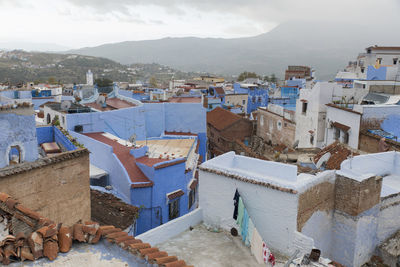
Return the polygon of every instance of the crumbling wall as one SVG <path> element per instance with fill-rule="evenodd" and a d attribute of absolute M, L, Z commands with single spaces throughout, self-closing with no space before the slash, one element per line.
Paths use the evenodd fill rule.
<path fill-rule="evenodd" d="M 29 163 L 25 163 L 25 167 L 30 163 L 31 168 L 27 171 L 10 170 L 4 169 L 0 172 L 0 185 L 1 191 L 12 196 L 22 203 L 27 203 L 34 211 L 39 212 L 44 216 L 56 222 L 62 222 L 67 226 L 71 225 L 80 220 L 87 221 L 91 219 L 90 201 L 89 154 L 87 150 L 81 150 L 80 153 L 74 152 L 67 152 L 55 157 L 51 162 L 43 160 L 37 162 Z M 73 155 L 75 156 L 63 157 L 63 155 Z M 15 168 L 20 168 L 18 164 Z"/>

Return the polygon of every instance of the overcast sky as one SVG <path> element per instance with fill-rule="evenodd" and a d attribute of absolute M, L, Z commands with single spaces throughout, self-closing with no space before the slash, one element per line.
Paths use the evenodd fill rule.
<path fill-rule="evenodd" d="M 219 37 L 228 38 L 257 35 L 269 31 L 279 24 L 288 20 L 311 20 L 316 22 L 320 20 L 345 21 L 368 25 L 377 22 L 389 25 L 398 32 L 400 24 L 400 0 L 91 0 L 0 0 L 0 42 L 12 42 L 19 41 L 41 43 L 53 43 L 73 48 L 98 45 L 106 43 L 136 40 L 156 39 L 169 36 L 176 37 L 190 36 L 205 37 Z"/>

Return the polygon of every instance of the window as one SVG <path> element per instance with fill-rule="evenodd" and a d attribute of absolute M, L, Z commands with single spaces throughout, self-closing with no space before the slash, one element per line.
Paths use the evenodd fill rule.
<path fill-rule="evenodd" d="M 311 134 L 310 137 L 310 144 L 314 144 L 314 134 Z"/>
<path fill-rule="evenodd" d="M 302 113 L 305 114 L 306 114 L 308 103 L 307 102 L 303 102 L 302 107 Z"/>
<path fill-rule="evenodd" d="M 263 126 L 264 124 L 264 116 L 260 116 L 260 125 Z"/>
<path fill-rule="evenodd" d="M 393 58 L 393 65 L 397 65 L 398 59 L 399 58 Z"/>
<path fill-rule="evenodd" d="M 245 105 L 246 104 L 246 100 L 242 100 L 242 104 Z"/>
<path fill-rule="evenodd" d="M 169 202 L 169 220 L 172 220 L 178 217 L 179 217 L 179 201 L 180 197 Z"/>
<path fill-rule="evenodd" d="M 65 123 L 65 116 L 62 116 L 62 122 L 64 126 Z"/>
<path fill-rule="evenodd" d="M 51 118 L 50 114 L 47 114 L 47 124 L 50 124 L 51 122 Z"/>
<path fill-rule="evenodd" d="M 10 165 L 15 164 L 17 164 L 21 162 L 21 154 L 20 147 L 18 146 L 11 146 L 11 148 L 9 154 L 9 163 Z"/>
<path fill-rule="evenodd" d="M 376 62 L 379 64 L 382 64 L 382 58 L 377 58 Z"/>
<path fill-rule="evenodd" d="M 339 140 L 340 136 L 340 129 L 336 128 L 334 128 L 334 140 Z"/>
<path fill-rule="evenodd" d="M 344 144 L 348 144 L 349 140 L 349 133 L 348 132 L 344 132 L 343 138 L 343 142 Z"/>
<path fill-rule="evenodd" d="M 361 73 L 364 73 L 365 69 L 363 66 L 361 69 Z"/>
<path fill-rule="evenodd" d="M 287 123 L 285 121 L 284 126 L 285 127 L 287 127 Z"/>
<path fill-rule="evenodd" d="M 282 128 L 282 122 L 281 121 L 277 121 L 277 129 L 280 131 Z"/>
<path fill-rule="evenodd" d="M 252 103 L 255 103 L 256 101 L 256 97 L 254 95 L 252 98 Z"/>
<path fill-rule="evenodd" d="M 196 200 L 196 188 L 195 188 L 189 192 L 189 210 L 192 207 Z"/>
<path fill-rule="evenodd" d="M 261 103 L 262 99 L 261 97 L 258 97 L 258 102 Z"/>

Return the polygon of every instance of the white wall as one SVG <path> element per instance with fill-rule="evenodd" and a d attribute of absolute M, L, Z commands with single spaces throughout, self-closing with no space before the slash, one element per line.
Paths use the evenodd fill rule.
<path fill-rule="evenodd" d="M 149 243 L 152 246 L 165 242 L 170 239 L 189 229 L 190 226 L 194 226 L 200 224 L 203 220 L 203 214 L 201 208 L 197 208 L 191 212 L 186 214 L 185 215 L 170 221 L 166 223 L 144 233 L 140 235 L 136 236 L 136 238 L 141 240 L 145 243 Z"/>
<path fill-rule="evenodd" d="M 361 115 L 359 114 L 328 106 L 327 109 L 327 113 L 326 118 L 327 124 L 332 122 L 337 122 L 347 126 L 351 127 L 348 132 L 349 134 L 349 140 L 348 145 L 354 149 L 358 149 L 359 138 L 360 124 Z M 327 128 L 327 130 L 325 141 L 325 145 L 330 145 L 335 141 L 334 137 L 335 129 L 335 127 Z M 339 142 L 343 142 L 344 133 L 341 129 Z"/>
<path fill-rule="evenodd" d="M 298 198 L 296 194 L 291 194 L 261 186 L 232 179 L 225 176 L 204 171 L 200 171 L 199 186 L 199 194 L 200 206 L 203 210 L 203 219 L 205 224 L 221 227 L 225 229 L 229 229 L 236 225 L 233 219 L 234 204 L 233 199 L 236 188 L 240 193 L 250 217 L 261 236 L 270 248 L 277 250 L 285 255 L 289 255 L 293 250 L 293 244 L 297 223 L 297 204 Z"/>
<path fill-rule="evenodd" d="M 319 147 L 322 141 L 317 138 L 325 135 L 325 122 L 326 104 L 331 103 L 333 100 L 340 99 L 342 95 L 342 87 L 336 83 L 324 82 L 317 82 L 312 89 L 304 89 L 300 90 L 300 96 L 296 103 L 296 127 L 295 140 L 299 140 L 299 148 L 306 148 Z M 302 100 L 307 100 L 308 105 L 306 114 L 302 114 Z M 310 130 L 314 132 L 314 140 L 313 144 L 310 143 Z"/>

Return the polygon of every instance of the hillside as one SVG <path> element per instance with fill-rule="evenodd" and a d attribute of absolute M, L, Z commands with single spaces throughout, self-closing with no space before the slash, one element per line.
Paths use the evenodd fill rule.
<path fill-rule="evenodd" d="M 131 41 L 84 48 L 68 52 L 86 55 L 99 56 L 111 59 L 124 64 L 139 63 L 150 63 L 154 62 L 167 65 L 185 71 L 195 71 L 217 73 L 228 75 L 237 74 L 245 70 L 254 71 L 260 74 L 268 74 L 275 73 L 279 77 L 283 77 L 284 70 L 289 65 L 299 64 L 313 66 L 317 71 L 317 78 L 328 79 L 334 77 L 337 71 L 344 68 L 348 61 L 352 60 L 369 45 L 395 45 L 400 43 L 400 37 L 381 28 L 378 21 L 374 27 L 365 27 L 354 24 L 342 24 L 326 22 L 315 23 L 297 21 L 284 23 L 269 32 L 253 37 L 231 39 L 186 37 L 182 38 L 166 38 L 157 40 L 139 41 Z"/>
<path fill-rule="evenodd" d="M 93 72 L 96 78 L 104 77 L 117 81 L 123 81 L 133 83 L 140 81 L 146 82 L 151 76 L 155 76 L 158 81 L 163 84 L 167 83 L 173 75 L 177 79 L 191 77 L 195 75 L 173 70 L 169 67 L 156 64 L 138 64 L 124 65 L 105 58 L 72 54 L 59 54 L 51 53 L 29 52 L 21 50 L 14 50 L 12 51 L 0 51 L 0 82 L 10 81 L 11 83 L 15 83 L 33 81 L 39 81 L 43 82 L 47 81 L 50 77 L 54 77 L 56 81 L 63 83 L 82 83 L 86 82 L 86 73 L 89 68 Z"/>

